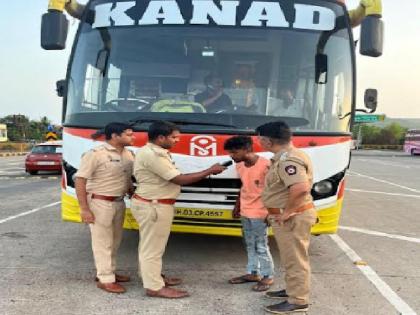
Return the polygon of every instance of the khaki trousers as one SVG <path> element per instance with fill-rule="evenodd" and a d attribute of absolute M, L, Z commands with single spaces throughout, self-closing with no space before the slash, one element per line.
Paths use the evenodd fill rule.
<path fill-rule="evenodd" d="M 174 207 L 171 205 L 160 204 L 155 202 L 145 202 L 135 199 L 131 199 L 131 211 L 139 226 L 140 239 L 138 249 L 140 274 L 143 281 L 144 288 L 152 290 L 159 290 L 165 286 L 162 276 L 162 258 L 167 244 L 174 215 Z"/>
<path fill-rule="evenodd" d="M 95 217 L 95 224 L 90 224 L 90 228 L 92 240 L 92 249 L 97 273 L 97 277 L 101 283 L 111 283 L 115 282 L 116 259 L 116 254 L 122 239 L 125 209 L 125 205 L 124 201 L 114 202 L 89 198 L 88 201 L 89 206 Z"/>
<path fill-rule="evenodd" d="M 315 209 L 309 209 L 300 214 L 296 215 L 280 225 L 271 218 L 270 221 L 280 253 L 281 266 L 285 269 L 285 275 L 286 291 L 289 297 L 288 302 L 292 304 L 298 304 L 300 305 L 309 304 L 310 284 L 310 280 L 311 272 L 308 252 L 311 233 L 310 234 L 311 227 L 315 224 L 317 216 Z"/>

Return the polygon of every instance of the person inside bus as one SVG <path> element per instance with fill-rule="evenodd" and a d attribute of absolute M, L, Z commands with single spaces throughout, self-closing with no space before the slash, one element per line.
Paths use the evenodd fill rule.
<path fill-rule="evenodd" d="M 282 88 L 280 91 L 280 98 L 282 101 L 282 106 L 281 110 L 284 116 L 297 117 L 302 117 L 303 115 L 303 110 L 301 102 L 300 102 L 295 98 L 294 93 L 293 93 L 291 88 Z"/>
<path fill-rule="evenodd" d="M 212 113 L 217 113 L 232 112 L 233 108 L 232 102 L 228 95 L 224 93 L 223 82 L 221 78 L 215 75 L 210 74 L 203 80 L 206 86 L 206 90 L 200 93 L 195 96 L 195 101 L 201 104 L 205 107 L 207 112 Z"/>
<path fill-rule="evenodd" d="M 248 64 L 239 64 L 236 68 L 234 76 L 234 79 L 232 83 L 232 87 L 237 90 L 243 90 L 245 98 L 243 106 L 246 108 L 249 108 L 255 105 L 257 101 L 256 98 L 256 94 L 255 85 L 253 77 L 254 77 L 255 70 L 252 65 Z"/>
<path fill-rule="evenodd" d="M 278 99 L 278 103 L 272 104 L 268 111 L 269 115 L 279 116 L 284 117 L 305 117 L 303 105 L 301 101 L 295 98 L 293 91 L 290 87 L 284 87 L 280 89 Z"/>

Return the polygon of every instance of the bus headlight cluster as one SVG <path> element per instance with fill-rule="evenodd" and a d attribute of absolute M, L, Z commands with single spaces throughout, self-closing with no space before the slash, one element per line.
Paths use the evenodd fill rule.
<path fill-rule="evenodd" d="M 325 195 L 331 193 L 333 189 L 333 185 L 330 181 L 326 180 L 325 180 L 318 183 L 317 183 L 313 186 L 313 190 L 319 195 Z"/>

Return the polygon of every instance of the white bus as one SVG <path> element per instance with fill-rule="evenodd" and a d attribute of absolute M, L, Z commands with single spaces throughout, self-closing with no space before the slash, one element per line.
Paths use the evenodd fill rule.
<path fill-rule="evenodd" d="M 64 220 L 80 222 L 80 212 L 75 193 L 73 176 L 79 165 L 82 153 L 98 144 L 89 137 L 111 121 L 131 122 L 136 134 L 135 150 L 147 142 L 147 127 L 152 121 L 163 120 L 173 121 L 181 126 L 182 135 L 180 143 L 171 151 L 174 161 L 182 172 L 189 173 L 228 159 L 228 154 L 223 149 L 223 142 L 232 135 L 255 135 L 255 128 L 265 122 L 284 120 L 293 128 L 295 145 L 309 154 L 314 164 L 314 184 L 312 192 L 319 215 L 319 223 L 312 229 L 315 234 L 336 232 L 342 206 L 345 174 L 350 161 L 351 129 L 355 111 L 355 45 L 350 18 L 346 7 L 342 2 L 321 0 L 255 1 L 171 0 L 153 1 L 90 0 L 86 6 L 73 5 L 71 13 L 80 17 L 80 25 L 74 42 L 66 79 L 59 90 L 64 97 L 63 110 L 63 160 L 62 215 Z M 240 221 L 231 217 L 240 184 L 233 165 L 226 172 L 182 189 L 182 193 L 177 202 L 173 230 L 181 232 L 232 235 L 240 235 Z M 58 6 L 44 16 L 43 33 L 43 46 L 48 49 L 62 48 L 62 35 L 51 36 L 63 19 Z M 203 105 L 202 98 L 219 84 L 218 88 L 225 101 L 216 110 Z M 138 228 L 127 208 L 125 228 Z M 255 152 L 267 156 L 271 156 L 255 142 Z M 364 54 L 379 54 L 375 51 Z"/>

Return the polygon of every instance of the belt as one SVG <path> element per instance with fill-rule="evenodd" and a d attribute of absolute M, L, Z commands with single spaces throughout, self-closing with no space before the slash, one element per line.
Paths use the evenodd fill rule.
<path fill-rule="evenodd" d="M 98 199 L 112 202 L 117 201 L 122 201 L 124 200 L 124 196 L 108 196 L 96 194 L 92 194 L 91 197 L 93 199 Z"/>
<path fill-rule="evenodd" d="M 158 203 L 171 205 L 175 204 L 176 200 L 177 199 L 159 199 L 151 200 L 143 198 L 140 196 L 136 194 L 135 193 L 132 197 L 132 198 L 146 202 L 153 203 L 151 202 L 156 202 Z"/>
<path fill-rule="evenodd" d="M 310 209 L 315 208 L 314 204 L 313 203 L 310 203 L 306 204 L 293 210 L 292 212 L 295 213 L 300 213 Z M 275 215 L 280 214 L 285 210 L 281 208 L 269 208 L 267 209 L 269 213 L 270 214 Z"/>

